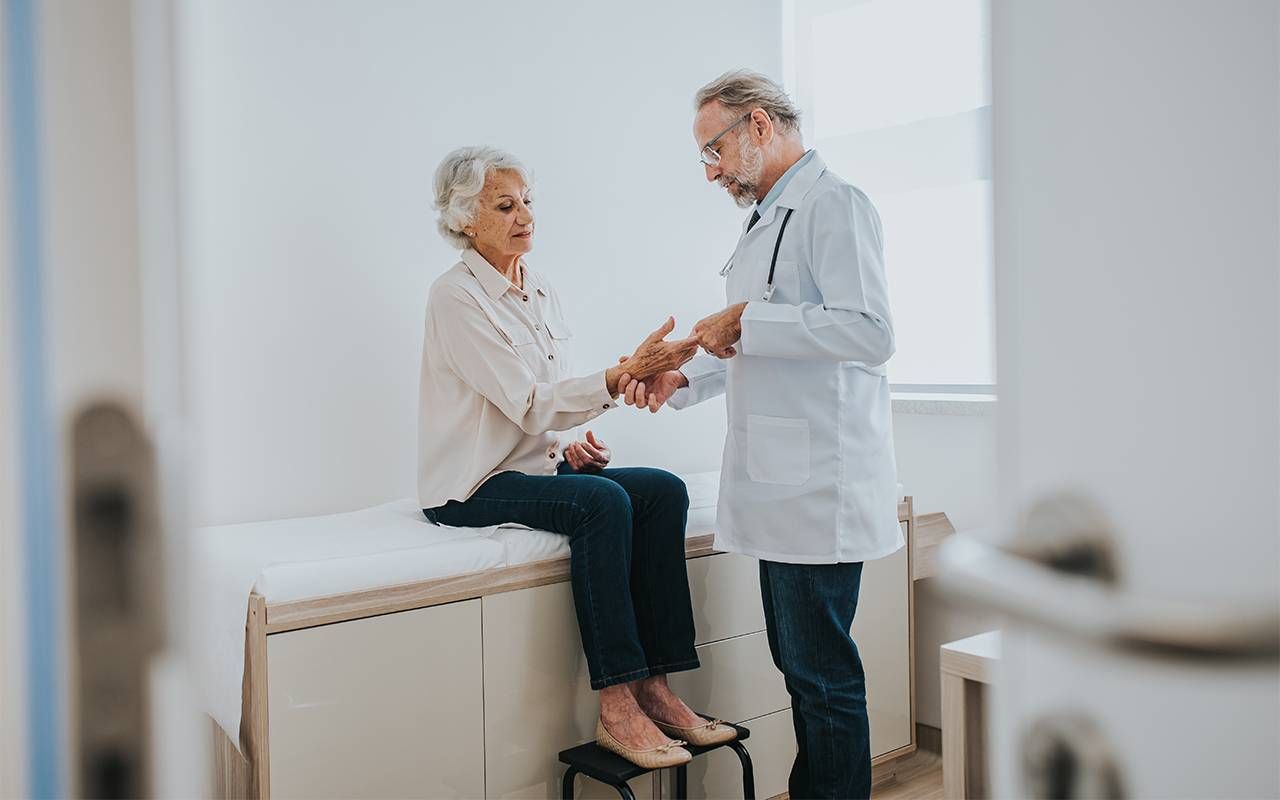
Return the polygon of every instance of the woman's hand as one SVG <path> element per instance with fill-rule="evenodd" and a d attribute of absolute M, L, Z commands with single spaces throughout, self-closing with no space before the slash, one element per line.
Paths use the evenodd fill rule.
<path fill-rule="evenodd" d="M 625 404 L 641 408 L 648 408 L 651 413 L 656 413 L 678 389 L 688 385 L 688 380 L 684 374 L 676 369 L 658 374 L 647 381 L 631 380 L 625 388 L 621 386 Z"/>
<path fill-rule="evenodd" d="M 592 432 L 588 431 L 586 435 L 586 441 L 573 442 L 565 448 L 564 455 L 567 462 L 578 472 L 598 472 L 608 466 L 611 456 L 611 452 L 603 441 L 597 440 Z"/>
<path fill-rule="evenodd" d="M 697 353 L 698 341 L 692 338 L 670 341 L 665 341 L 665 337 L 671 333 L 675 325 L 674 318 L 669 317 L 666 323 L 652 333 L 638 346 L 633 354 L 614 369 L 624 373 L 634 380 L 643 380 L 660 373 L 676 369 L 689 361 Z M 626 385 L 618 385 L 618 391 L 624 390 Z"/>

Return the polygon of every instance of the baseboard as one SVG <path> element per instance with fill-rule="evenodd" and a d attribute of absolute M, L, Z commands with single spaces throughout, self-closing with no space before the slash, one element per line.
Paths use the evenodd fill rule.
<path fill-rule="evenodd" d="M 940 755 L 942 751 L 942 740 L 941 729 L 921 723 L 917 723 L 916 728 L 916 741 L 919 749 L 927 751 L 936 755 Z"/>

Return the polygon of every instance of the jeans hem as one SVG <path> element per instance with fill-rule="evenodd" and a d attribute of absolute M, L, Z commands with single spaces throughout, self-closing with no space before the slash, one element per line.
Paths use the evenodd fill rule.
<path fill-rule="evenodd" d="M 648 677 L 652 674 L 649 668 L 647 667 L 631 672 L 591 679 L 591 689 L 598 691 L 609 686 L 630 682 Z"/>
<path fill-rule="evenodd" d="M 667 664 L 650 665 L 649 670 L 650 674 L 655 676 L 697 669 L 701 666 L 699 660 L 695 659 Z"/>

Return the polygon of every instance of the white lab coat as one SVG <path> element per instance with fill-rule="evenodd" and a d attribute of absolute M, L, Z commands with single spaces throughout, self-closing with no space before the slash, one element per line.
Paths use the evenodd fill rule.
<path fill-rule="evenodd" d="M 737 356 L 724 361 L 703 353 L 681 368 L 691 383 L 671 396 L 669 405 L 679 409 L 725 392 L 727 396 L 728 428 L 723 457 L 716 538 L 716 549 L 787 563 L 829 563 L 871 560 L 891 554 L 904 545 L 897 517 L 897 486 L 888 380 L 883 365 L 894 352 L 879 216 L 867 196 L 829 171 L 817 153 L 799 169 L 749 233 L 745 222 L 727 279 L 727 303 L 746 302 Z M 772 252 L 787 209 L 795 209 L 779 249 L 771 301 L 763 301 Z"/>

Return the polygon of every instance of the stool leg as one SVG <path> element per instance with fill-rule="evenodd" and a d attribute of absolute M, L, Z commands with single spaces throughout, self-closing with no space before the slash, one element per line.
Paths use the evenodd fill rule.
<path fill-rule="evenodd" d="M 687 790 L 687 769 L 686 765 L 681 765 L 675 768 L 675 800 L 687 800 L 688 795 Z"/>
<path fill-rule="evenodd" d="M 561 796 L 562 800 L 573 800 L 574 792 L 574 780 L 579 771 L 575 767 L 569 766 L 563 777 L 562 784 L 562 792 Z"/>
<path fill-rule="evenodd" d="M 755 800 L 755 792 L 753 766 L 750 756 L 747 750 L 740 742 L 735 740 L 727 744 L 737 755 L 741 763 L 743 776 L 744 796 L 745 800 Z"/>
<path fill-rule="evenodd" d="M 622 799 L 623 800 L 636 800 L 634 795 L 628 784 L 625 781 L 614 785 L 614 788 L 618 791 Z"/>

